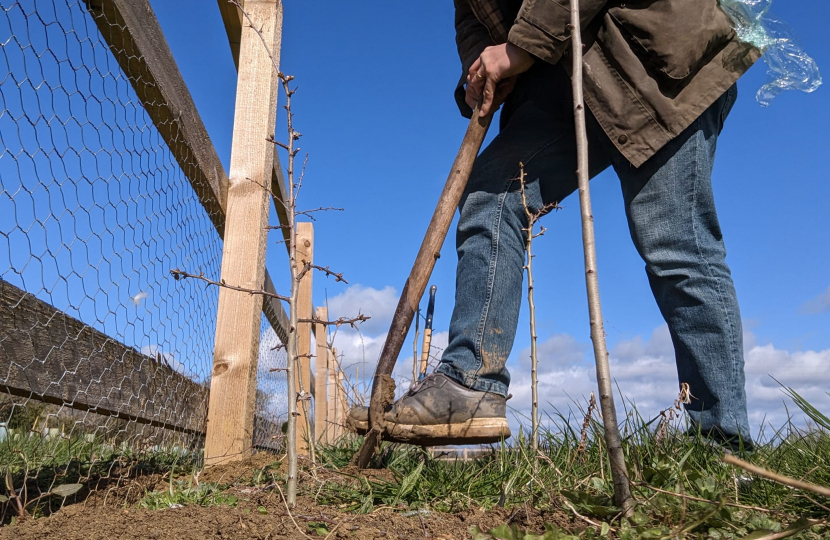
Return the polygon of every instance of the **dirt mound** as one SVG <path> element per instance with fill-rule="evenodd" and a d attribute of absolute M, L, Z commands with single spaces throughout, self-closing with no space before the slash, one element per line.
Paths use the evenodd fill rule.
<path fill-rule="evenodd" d="M 272 454 L 264 453 L 259 453 L 244 460 L 238 461 L 207 467 L 199 473 L 198 480 L 201 483 L 213 483 L 221 485 L 227 485 L 250 481 L 256 472 L 268 468 L 278 471 L 283 472 L 282 468 L 288 466 L 285 463 L 284 456 L 276 456 Z"/>
<path fill-rule="evenodd" d="M 492 510 L 474 509 L 448 514 L 427 511 L 380 509 L 368 514 L 344 513 L 335 508 L 318 504 L 311 497 L 299 497 L 297 506 L 289 512 L 280 490 L 260 477 L 271 472 L 283 473 L 287 463 L 278 456 L 259 454 L 246 460 L 206 468 L 195 477 L 201 483 L 221 485 L 225 500 L 235 499 L 235 504 L 173 506 L 157 510 L 139 508 L 135 505 L 148 490 L 164 491 L 170 480 L 159 475 L 149 475 L 91 493 L 85 501 L 69 505 L 50 517 L 23 520 L 0 529 L 0 540 L 42 540 L 47 537 L 68 540 L 135 540 L 272 539 L 347 538 L 355 540 L 428 538 L 444 540 L 470 538 L 469 529 L 475 525 L 485 531 L 507 522 L 534 531 L 542 531 L 547 522 L 571 530 L 584 528 L 564 513 L 542 513 L 531 508 L 520 507 L 512 509 L 496 508 Z M 349 469 L 347 474 L 363 475 L 376 480 L 392 480 L 393 476 L 389 470 L 371 470 L 361 471 Z M 315 470 L 316 478 L 324 482 L 345 481 L 342 475 L 318 466 Z M 308 480 L 308 471 L 301 470 L 301 482 Z"/>
<path fill-rule="evenodd" d="M 0 529 L 0 539 L 39 540 L 46 538 L 60 538 L 64 540 L 93 540 L 102 539 L 123 540 L 146 539 L 159 540 L 254 539 L 269 540 L 281 538 L 293 539 L 322 538 L 347 538 L 356 540 L 429 538 L 440 539 L 461 539 L 470 537 L 468 530 L 475 525 L 486 531 L 508 521 L 533 530 L 543 531 L 545 522 L 571 528 L 573 524 L 567 516 L 560 514 L 528 514 L 523 510 L 468 511 L 456 514 L 444 514 L 425 512 L 396 512 L 382 509 L 371 514 L 342 514 L 302 499 L 289 516 L 282 503 L 272 500 L 251 500 L 234 508 L 226 506 L 210 507 L 191 506 L 153 511 L 130 508 L 84 508 L 79 505 L 67 508 L 54 516 L 33 520 Z"/>

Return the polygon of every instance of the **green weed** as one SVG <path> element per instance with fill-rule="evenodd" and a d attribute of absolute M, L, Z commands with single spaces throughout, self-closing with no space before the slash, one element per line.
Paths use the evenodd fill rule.
<path fill-rule="evenodd" d="M 216 506 L 225 505 L 233 507 L 237 504 L 239 498 L 228 494 L 216 484 L 203 483 L 194 485 L 193 478 L 185 480 L 171 481 L 167 490 L 148 492 L 138 503 L 139 507 L 154 510 L 187 506 Z"/>

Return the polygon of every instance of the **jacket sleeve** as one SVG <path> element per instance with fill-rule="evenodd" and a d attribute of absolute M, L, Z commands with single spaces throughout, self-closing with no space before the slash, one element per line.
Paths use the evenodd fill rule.
<path fill-rule="evenodd" d="M 508 41 L 513 44 L 525 50 L 538 58 L 552 64 L 557 64 L 570 45 L 570 32 L 569 27 L 571 20 L 570 0 L 524 0 L 516 20 L 509 32 Z M 580 5 L 580 19 L 581 27 L 583 30 L 606 5 L 607 0 L 581 0 Z"/>
<path fill-rule="evenodd" d="M 466 92 L 464 87 L 468 70 L 486 47 L 494 44 L 487 29 L 475 16 L 467 0 L 454 0 L 455 10 L 455 23 L 457 48 L 462 65 L 462 73 L 454 94 L 457 104 L 462 115 L 467 118 L 471 118 L 473 111 L 466 103 L 465 98 Z"/>

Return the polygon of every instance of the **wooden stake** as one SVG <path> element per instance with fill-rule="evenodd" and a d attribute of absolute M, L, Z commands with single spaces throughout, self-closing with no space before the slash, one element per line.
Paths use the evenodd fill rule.
<path fill-rule="evenodd" d="M 277 91 L 279 83 L 271 58 L 255 31 L 246 26 L 242 33 L 231 159 L 221 278 L 249 289 L 262 289 L 265 276 L 265 261 L 271 176 L 275 146 L 265 139 L 274 133 L 276 117 Z M 253 432 L 253 420 L 257 382 L 256 371 L 263 297 L 221 287 L 219 294 L 216 335 L 205 447 L 205 464 L 211 465 L 226 461 L 242 459 L 250 454 Z M 277 61 L 279 57 L 282 21 L 281 4 L 276 0 L 252 0 L 247 3 L 252 18 L 260 29 Z"/>
<path fill-rule="evenodd" d="M 297 380 L 297 392 L 304 392 L 306 396 L 311 392 L 310 360 L 312 323 L 298 323 L 297 327 L 298 337 L 298 362 L 299 368 Z M 309 414 L 309 400 L 304 400 L 298 410 L 297 452 L 302 455 L 310 455 L 313 450 L 313 433 L 311 429 L 311 418 Z M 313 252 L 314 232 L 312 223 L 302 222 L 297 224 L 297 257 L 298 267 L 302 272 L 304 262 L 313 263 Z M 313 307 L 312 300 L 313 270 L 309 270 L 302 277 L 299 284 L 297 311 L 299 319 L 311 319 Z"/>
<path fill-rule="evenodd" d="M 327 342 L 326 325 L 317 323 L 315 327 L 316 353 L 315 358 L 315 381 L 314 404 L 314 429 L 315 441 L 329 443 L 327 424 L 327 412 L 328 406 L 327 391 L 328 349 Z M 319 320 L 327 320 L 328 314 L 326 307 L 317 307 L 315 317 Z"/>
<path fill-rule="evenodd" d="M 621 442 L 613 396 L 613 392 L 598 284 L 595 239 L 589 184 L 588 148 L 583 95 L 583 63 L 579 1 L 571 0 L 572 80 L 578 159 L 578 179 L 583 238 L 585 268 L 591 332 L 596 364 L 596 369 L 606 444 L 608 448 L 615 495 L 615 503 L 628 517 L 633 511 L 634 502 L 631 496 L 625 460 L 621 446 Z"/>
<path fill-rule="evenodd" d="M 337 419 L 337 397 L 336 388 L 338 379 L 337 378 L 338 369 L 335 357 L 331 349 L 327 349 L 326 353 L 328 374 L 327 391 L 327 411 L 326 415 L 328 442 L 333 443 L 339 438 L 340 434 Z"/>
<path fill-rule="evenodd" d="M 417 310 L 415 316 L 415 329 L 413 343 L 413 364 L 412 379 L 411 384 L 415 384 L 418 379 L 418 348 L 419 326 L 419 322 L 420 310 Z"/>
<path fill-rule="evenodd" d="M 336 410 L 335 419 L 338 437 L 343 436 L 344 428 L 349 409 L 347 397 L 344 382 L 344 374 L 341 368 L 337 369 L 336 374 Z M 339 368 L 339 361 L 337 358 L 337 349 L 335 348 L 332 353 L 336 363 Z"/>

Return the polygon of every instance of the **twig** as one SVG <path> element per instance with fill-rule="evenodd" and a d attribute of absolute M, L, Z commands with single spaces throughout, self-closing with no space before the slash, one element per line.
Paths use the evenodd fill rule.
<path fill-rule="evenodd" d="M 812 492 L 826 497 L 830 497 L 830 489 L 810 483 L 801 481 L 772 472 L 744 461 L 731 455 L 725 455 L 720 459 L 725 463 L 730 464 L 741 468 L 753 474 L 794 488 Z"/>
<path fill-rule="evenodd" d="M 201 280 L 208 284 L 241 292 L 245 292 L 254 295 L 261 295 L 277 299 L 286 302 L 290 302 L 290 298 L 276 293 L 272 293 L 261 289 L 253 289 L 227 284 L 225 280 L 215 281 L 208 278 L 202 273 L 198 274 L 193 274 L 177 269 L 171 269 L 170 273 L 177 281 L 183 278 L 189 278 Z"/>
<path fill-rule="evenodd" d="M 10 498 L 15 500 L 17 508 L 18 517 L 22 518 L 27 515 L 23 504 L 20 497 L 17 493 L 12 483 L 10 470 L 7 469 L 5 478 L 6 484 L 7 489 L 10 495 Z"/>
<path fill-rule="evenodd" d="M 795 492 L 790 490 L 786 495 L 776 507 L 776 508 L 780 509 L 790 498 Z M 823 465 L 818 465 L 808 471 L 798 479 L 802 481 L 822 466 Z M 823 509 L 827 510 L 824 506 Z M 811 501 L 816 504 L 815 501 Z M 822 506 L 821 504 L 817 506 Z"/>
<path fill-rule="evenodd" d="M 655 487 L 645 483 L 640 483 L 632 481 L 631 483 L 636 486 L 645 488 L 657 492 L 693 501 L 716 505 L 721 505 L 720 501 L 714 501 L 685 494 L 678 493 Z M 734 503 L 725 502 L 721 503 L 726 506 L 765 513 L 773 513 L 771 509 Z"/>
<path fill-rule="evenodd" d="M 597 274 L 596 249 L 590 193 L 586 122 L 583 100 L 583 58 L 579 0 L 571 0 L 571 17 L 572 73 L 572 81 L 578 162 L 577 168 L 587 289 L 590 319 L 591 337 L 593 344 L 605 437 L 614 487 L 614 501 L 627 517 L 633 514 L 634 501 L 631 496 L 626 463 L 622 448 L 613 396 L 613 391 L 604 329 Z"/>
<path fill-rule="evenodd" d="M 247 12 L 244 9 L 240 3 L 235 0 L 227 0 L 232 4 L 238 8 L 251 27 L 259 37 L 268 55 L 272 62 L 275 71 L 279 73 L 279 67 L 275 58 L 272 52 L 269 48 L 266 40 L 262 33 L 261 29 L 257 28 Z"/>
<path fill-rule="evenodd" d="M 819 521 L 821 520 L 812 521 L 808 520 L 807 523 L 795 528 L 782 531 L 777 533 L 773 533 L 756 539 L 754 540 L 777 540 L 793 536 L 813 526 L 826 524 L 826 521 Z"/>
<path fill-rule="evenodd" d="M 364 322 L 370 319 L 371 317 L 361 314 L 356 317 L 352 318 L 341 317 L 333 321 L 320 319 L 315 317 L 300 319 L 296 322 L 303 323 L 320 324 L 326 326 L 335 326 L 337 327 L 347 325 L 357 330 L 356 324 Z"/>
<path fill-rule="evenodd" d="M 312 264 L 311 262 L 303 260 L 303 268 L 298 275 L 298 280 L 301 280 L 310 270 L 315 269 L 324 273 L 328 276 L 334 276 L 336 282 L 342 282 L 348 284 L 348 282 L 343 278 L 343 274 L 332 271 L 330 269 L 328 266 L 324 267 Z"/>
<path fill-rule="evenodd" d="M 534 283 L 532 267 L 533 258 L 532 249 L 532 242 L 535 237 L 533 228 L 541 215 L 531 211 L 528 205 L 525 187 L 526 175 L 523 163 L 519 163 L 520 170 L 519 178 L 521 198 L 527 221 L 525 250 L 526 254 L 526 262 L 525 269 L 527 273 L 528 281 L 527 289 L 530 320 L 530 331 L 531 383 L 532 401 L 531 405 L 532 425 L 532 447 L 534 454 L 538 452 L 539 424 L 538 397 L 538 386 L 537 367 L 538 363 L 537 350 L 536 317 L 536 311 L 534 297 Z M 533 465 L 535 471 L 538 466 L 538 460 L 534 459 Z M 538 234 L 543 234 L 544 230 Z"/>
<path fill-rule="evenodd" d="M 830 513 L 830 508 L 826 506 L 819 503 L 815 500 L 809 496 L 804 494 L 799 495 L 808 500 L 815 505 L 821 508 L 827 512 Z"/>
<path fill-rule="evenodd" d="M 306 538 L 310 540 L 313 540 L 313 538 L 306 534 L 299 526 L 291 512 L 288 504 L 282 490 L 279 485 L 275 483 L 275 486 L 281 495 L 281 499 L 286 509 L 287 514 L 299 532 Z"/>
<path fill-rule="evenodd" d="M 596 400 L 594 392 L 591 392 L 590 397 L 589 406 L 584 419 L 580 437 L 580 443 L 575 453 L 584 454 L 587 445 L 588 429 L 589 429 L 593 412 L 596 406 Z"/>
<path fill-rule="evenodd" d="M 347 519 L 344 519 L 336 523 L 329 533 L 328 533 L 324 539 L 324 540 L 328 540 L 336 531 L 338 527 L 342 524 L 346 522 L 352 521 L 355 518 L 351 518 Z"/>
<path fill-rule="evenodd" d="M 425 538 L 429 538 L 423 519 L 420 512 L 417 513 L 418 517 L 423 530 L 424 536 Z"/>
<path fill-rule="evenodd" d="M 308 210 L 298 211 L 297 210 L 296 215 L 303 215 L 309 218 L 313 221 L 317 221 L 312 215 L 313 213 L 327 211 L 345 211 L 345 208 L 335 207 L 319 207 L 317 208 Z"/>
<path fill-rule="evenodd" d="M 311 265 L 312 268 L 324 273 L 328 276 L 335 276 L 335 282 L 342 282 L 348 285 L 348 281 L 345 280 L 342 273 L 337 273 L 330 270 L 328 266 L 324 267 L 316 265 Z"/>
<path fill-rule="evenodd" d="M 575 516 L 589 524 L 593 526 L 601 528 L 602 524 L 594 521 L 579 513 L 571 503 L 566 499 L 562 497 L 564 504 L 573 512 Z M 609 526 L 609 531 L 616 531 L 616 529 Z"/>
<path fill-rule="evenodd" d="M 287 220 L 290 226 L 289 233 L 289 267 L 291 278 L 291 299 L 289 306 L 290 325 L 287 348 L 288 422 L 286 435 L 287 439 L 288 472 L 287 481 L 288 502 L 292 505 L 296 505 L 296 496 L 298 476 L 297 453 L 297 385 L 296 358 L 299 346 L 297 330 L 298 324 L 298 309 L 299 289 L 297 257 L 297 232 L 295 216 L 296 204 L 294 185 L 294 159 L 296 154 L 293 150 L 294 141 L 293 116 L 291 110 L 291 99 L 293 92 L 288 86 L 293 77 L 285 76 L 274 62 L 274 66 L 277 71 L 286 95 L 287 129 L 289 136 L 287 174 L 288 184 L 288 203 L 286 207 Z"/>
<path fill-rule="evenodd" d="M 288 145 L 277 140 L 272 136 L 270 136 L 266 138 L 267 141 L 272 143 L 286 150 L 290 150 Z"/>

